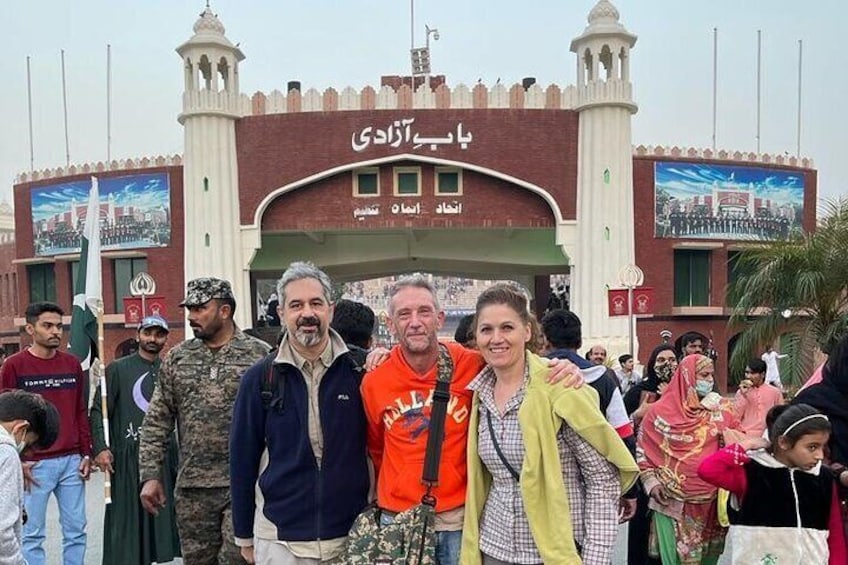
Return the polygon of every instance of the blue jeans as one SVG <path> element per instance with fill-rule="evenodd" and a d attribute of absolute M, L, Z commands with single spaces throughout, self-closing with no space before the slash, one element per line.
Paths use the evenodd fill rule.
<path fill-rule="evenodd" d="M 438 531 L 436 534 L 437 538 L 436 549 L 435 551 L 436 555 L 437 565 L 459 565 L 459 560 L 461 547 L 462 531 Z M 394 522 L 394 516 L 382 511 L 380 514 L 380 523 L 385 526 Z"/>
<path fill-rule="evenodd" d="M 28 517 L 27 523 L 23 527 L 23 554 L 29 565 L 46 565 L 45 552 L 42 546 L 46 535 L 45 525 L 47 505 L 51 492 L 56 496 L 63 538 L 63 565 L 83 565 L 85 560 L 86 537 L 85 493 L 84 484 L 79 474 L 79 466 L 82 458 L 78 455 L 69 455 L 38 461 L 33 468 L 33 475 L 39 486 L 32 485 L 30 492 L 25 493 L 24 502 Z"/>

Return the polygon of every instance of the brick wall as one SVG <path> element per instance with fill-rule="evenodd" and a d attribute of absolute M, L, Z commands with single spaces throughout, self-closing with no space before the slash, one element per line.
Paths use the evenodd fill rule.
<path fill-rule="evenodd" d="M 100 173 L 99 178 L 127 176 L 138 174 L 167 173 L 169 178 L 171 215 L 171 244 L 167 247 L 140 248 L 133 250 L 146 254 L 149 273 L 157 283 L 157 294 L 166 297 L 167 315 L 173 329 L 168 343 L 177 343 L 182 340 L 183 312 L 176 306 L 184 296 L 183 263 L 184 230 L 183 225 L 183 178 L 181 165 Z M 34 188 L 88 179 L 91 175 L 85 174 L 16 185 L 14 189 L 16 237 L 14 256 L 18 259 L 34 258 L 30 191 Z M 72 309 L 73 295 L 70 261 L 75 259 L 64 259 L 60 257 L 53 262 L 56 285 L 57 302 L 69 315 Z M 113 258 L 103 258 L 101 262 L 103 299 L 106 314 L 114 314 L 116 299 L 114 283 Z M 125 328 L 123 324 L 107 324 L 104 347 L 107 361 L 111 360 L 119 344 L 125 340 L 134 337 L 136 333 L 135 328 Z M 14 269 L 18 282 L 18 300 L 13 317 L 21 317 L 30 299 L 26 264 L 17 264 Z M 15 331 L 12 321 L 0 313 L 0 326 L 4 336 Z M 23 343 L 29 343 L 28 338 L 24 336 Z M 0 245 L 0 262 L 3 251 Z"/>
<path fill-rule="evenodd" d="M 578 115 L 574 112 L 561 110 L 500 110 L 396 110 L 317 112 L 246 117 L 238 121 L 236 128 L 241 199 L 241 223 L 253 224 L 253 215 L 263 198 L 276 189 L 336 168 L 345 169 L 364 162 L 411 154 L 490 169 L 541 187 L 553 196 L 566 219 L 575 219 Z M 372 145 L 359 152 L 352 150 L 352 138 L 368 127 L 385 129 L 395 121 L 414 117 L 413 132 L 426 136 L 456 135 L 457 125 L 462 122 L 464 132 L 473 134 L 473 139 L 463 151 L 457 143 L 442 145 L 434 152 L 426 145 L 415 150 L 412 143 L 405 143 L 396 148 L 386 145 Z M 347 179 L 334 181 L 340 190 L 333 197 L 351 199 L 349 173 Z M 344 200 L 334 202 L 337 207 L 351 209 Z M 522 191 L 528 201 L 535 200 L 531 193 Z M 311 217 L 319 222 L 321 217 L 316 209 Z M 495 189 L 500 186 L 491 182 L 490 187 Z M 340 191 L 345 183 L 348 190 Z"/>
<path fill-rule="evenodd" d="M 683 238 L 654 238 L 654 158 L 634 158 L 634 202 L 636 253 L 636 261 L 645 273 L 645 286 L 656 288 L 655 307 L 655 315 L 670 315 L 673 304 L 673 284 L 674 246 L 687 240 Z M 721 248 L 711 250 L 711 265 L 710 306 L 724 306 L 727 277 L 728 246 L 739 245 L 740 241 L 700 240 L 688 240 L 703 243 L 721 243 Z M 817 190 L 817 172 L 813 170 L 803 170 L 775 166 L 770 168 L 790 170 L 804 175 L 805 188 L 803 225 L 805 230 L 814 230 L 815 221 Z M 729 165 L 736 164 L 724 161 L 714 164 Z M 672 160 L 663 157 L 663 161 Z"/>
<path fill-rule="evenodd" d="M 693 316 L 673 315 L 674 293 L 674 247 L 687 239 L 654 238 L 654 161 L 673 161 L 668 158 L 635 157 L 634 162 L 634 221 L 636 248 L 636 262 L 645 273 L 644 286 L 655 288 L 654 318 L 641 320 L 637 324 L 641 350 L 640 361 L 646 362 L 652 348 L 662 342 L 658 334 L 663 328 L 672 331 L 675 339 L 687 331 L 698 331 L 708 336 L 713 332 L 714 346 L 719 354 L 716 370 L 717 379 L 722 390 L 726 390 L 728 354 L 728 342 L 738 330 L 732 330 L 727 327 L 727 316 Z M 725 296 L 728 279 L 728 256 L 734 246 L 738 246 L 742 242 L 731 240 L 693 240 L 689 241 L 705 244 L 718 244 L 717 248 L 710 250 L 710 282 L 709 305 L 724 308 L 726 304 Z M 764 168 L 782 169 L 795 172 L 804 176 L 804 212 L 802 223 L 805 230 L 814 230 L 816 221 L 817 171 L 768 165 Z M 744 164 L 725 161 L 712 162 L 702 161 L 719 165 L 744 167 Z M 696 159 L 682 159 L 687 162 L 700 161 Z M 755 164 L 761 168 L 765 165 Z"/>
<path fill-rule="evenodd" d="M 436 196 L 434 192 L 435 180 L 434 167 L 413 162 L 400 162 L 379 167 L 381 196 L 365 198 L 351 198 L 353 180 L 351 172 L 346 172 L 278 197 L 269 207 L 263 218 L 262 230 L 386 229 L 407 227 L 413 225 L 418 228 L 538 227 L 554 227 L 554 218 L 549 206 L 541 197 L 505 181 L 470 171 L 463 171 L 463 195 Z M 393 171 L 394 166 L 421 166 L 421 197 L 392 195 Z M 436 214 L 437 205 L 444 203 L 461 202 L 463 213 L 454 215 Z M 420 202 L 422 213 L 414 215 L 392 214 L 392 205 L 414 205 Z M 378 204 L 380 216 L 354 217 L 355 209 Z"/>

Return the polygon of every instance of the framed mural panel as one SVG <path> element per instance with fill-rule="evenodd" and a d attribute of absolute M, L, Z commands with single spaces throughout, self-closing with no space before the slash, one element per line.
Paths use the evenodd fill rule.
<path fill-rule="evenodd" d="M 114 177 L 98 177 L 99 192 L 101 249 L 106 250 L 128 249 L 169 246 L 171 237 L 171 218 L 169 181 L 167 173 L 153 173 Z M 90 179 L 37 187 L 31 191 L 31 201 L 34 255 L 45 256 L 78 253 L 87 210 L 88 198 L 91 185 Z"/>
<path fill-rule="evenodd" d="M 768 241 L 785 240 L 802 231 L 804 193 L 804 176 L 799 172 L 769 168 L 670 161 L 656 161 L 654 167 L 655 201 L 655 237 L 662 238 Z"/>

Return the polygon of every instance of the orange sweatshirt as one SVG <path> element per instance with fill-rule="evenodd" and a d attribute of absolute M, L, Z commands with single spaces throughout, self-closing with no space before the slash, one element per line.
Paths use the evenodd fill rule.
<path fill-rule="evenodd" d="M 420 503 L 425 488 L 421 481 L 427 441 L 433 392 L 436 384 L 436 366 L 421 377 L 409 366 L 397 345 L 386 361 L 365 376 L 361 386 L 362 396 L 368 424 L 368 448 L 377 472 L 377 488 L 378 506 L 397 513 Z M 448 348 L 455 364 L 445 425 L 445 436 L 440 463 L 439 484 L 433 492 L 437 500 L 437 513 L 464 505 L 467 482 L 466 451 L 472 394 L 466 387 L 485 365 L 479 353 L 450 342 Z"/>

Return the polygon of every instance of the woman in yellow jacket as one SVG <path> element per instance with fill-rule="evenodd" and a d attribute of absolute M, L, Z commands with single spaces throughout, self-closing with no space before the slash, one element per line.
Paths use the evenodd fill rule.
<path fill-rule="evenodd" d="M 462 543 L 461 564 L 468 565 L 539 564 L 551 565 L 610 564 L 618 526 L 618 499 L 635 481 L 639 470 L 625 445 L 600 412 L 597 394 L 589 387 L 574 389 L 546 384 L 547 363 L 525 349 L 532 336 L 527 300 L 522 292 L 510 284 L 496 284 L 479 295 L 476 308 L 476 341 L 487 365 L 468 387 L 474 391 L 468 446 L 468 482 Z"/>

